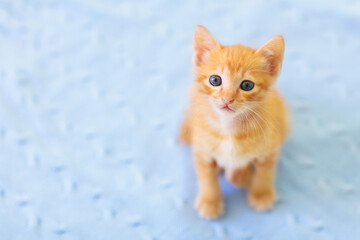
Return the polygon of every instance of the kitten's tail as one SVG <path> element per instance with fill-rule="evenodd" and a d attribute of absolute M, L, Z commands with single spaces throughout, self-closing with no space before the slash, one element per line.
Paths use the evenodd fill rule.
<path fill-rule="evenodd" d="M 191 124 L 189 119 L 186 115 L 183 121 L 180 129 L 179 136 L 180 143 L 188 145 L 192 144 L 191 143 Z"/>

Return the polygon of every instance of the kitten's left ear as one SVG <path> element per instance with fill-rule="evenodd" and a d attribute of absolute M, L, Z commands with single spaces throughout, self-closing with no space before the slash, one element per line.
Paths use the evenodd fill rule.
<path fill-rule="evenodd" d="M 220 45 L 207 29 L 203 26 L 199 25 L 196 28 L 194 36 L 193 49 L 193 58 L 192 56 L 193 65 L 197 67 L 205 63 L 210 52 L 215 49 L 220 47 Z"/>
<path fill-rule="evenodd" d="M 265 58 L 268 65 L 268 68 L 271 76 L 276 77 L 278 76 L 281 70 L 282 65 L 285 46 L 285 44 L 283 36 L 279 35 L 277 35 L 271 39 L 266 43 L 262 46 L 256 50 L 256 54 L 257 54 Z"/>

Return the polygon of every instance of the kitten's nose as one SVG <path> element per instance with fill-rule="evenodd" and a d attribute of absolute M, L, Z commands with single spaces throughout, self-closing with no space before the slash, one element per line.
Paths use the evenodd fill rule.
<path fill-rule="evenodd" d="M 233 101 L 234 103 L 234 98 L 221 97 L 222 100 L 224 104 L 228 105 L 232 103 Z"/>

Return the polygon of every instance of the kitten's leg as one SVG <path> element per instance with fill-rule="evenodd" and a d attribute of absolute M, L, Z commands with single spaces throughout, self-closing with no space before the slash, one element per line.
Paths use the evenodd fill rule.
<path fill-rule="evenodd" d="M 213 219 L 218 217 L 224 212 L 224 208 L 222 199 L 222 195 L 219 183 L 219 178 L 218 174 L 219 170 L 215 162 L 210 162 L 204 161 L 203 157 L 199 154 L 195 154 L 195 160 L 196 170 L 198 177 L 200 190 L 196 199 L 195 204 L 199 214 L 204 218 L 209 219 Z"/>
<path fill-rule="evenodd" d="M 248 187 L 249 183 L 250 183 L 251 171 L 251 166 L 249 165 L 243 168 L 237 169 L 236 169 L 226 176 L 229 181 L 236 187 Z"/>
<path fill-rule="evenodd" d="M 254 172 L 253 176 L 251 180 L 250 187 L 248 195 L 248 204 L 257 210 L 260 211 L 268 210 L 272 208 L 277 198 L 276 191 L 274 185 L 275 169 L 277 161 L 277 154 L 273 154 L 267 157 L 264 161 L 255 160 L 254 165 Z"/>

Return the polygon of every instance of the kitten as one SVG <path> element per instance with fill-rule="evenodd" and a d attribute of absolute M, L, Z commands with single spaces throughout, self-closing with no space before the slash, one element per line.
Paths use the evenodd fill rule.
<path fill-rule="evenodd" d="M 248 204 L 259 211 L 271 209 L 277 198 L 274 182 L 276 164 L 278 160 L 280 147 L 285 139 L 288 130 L 287 111 L 283 100 L 275 88 L 274 84 L 281 70 L 284 51 L 284 40 L 282 36 L 276 36 L 259 48 L 255 49 L 239 44 L 228 46 L 221 45 L 204 26 L 197 26 L 194 37 L 193 50 L 193 62 L 195 77 L 191 90 L 190 105 L 186 113 L 180 132 L 180 139 L 182 143 L 191 144 L 199 183 L 199 192 L 195 202 L 198 212 L 203 218 L 212 219 L 221 215 L 224 210 L 222 195 L 218 178 L 219 169 L 223 169 L 227 179 L 236 187 L 248 187 Z"/>

